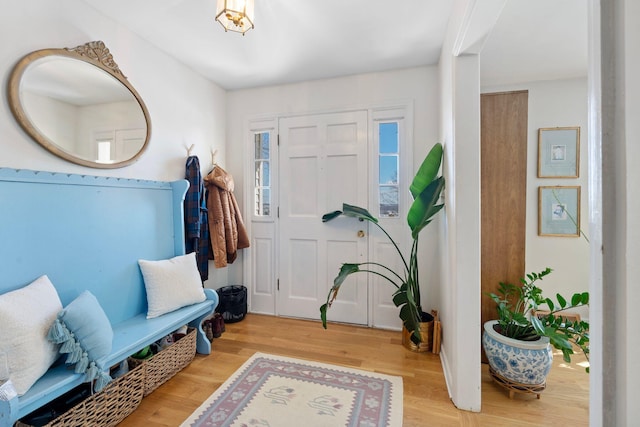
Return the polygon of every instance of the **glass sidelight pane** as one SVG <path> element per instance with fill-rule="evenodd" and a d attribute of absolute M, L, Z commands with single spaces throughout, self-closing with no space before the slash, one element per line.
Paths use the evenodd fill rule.
<path fill-rule="evenodd" d="M 260 216 L 270 216 L 270 189 L 266 188 L 257 188 L 255 192 L 255 198 L 256 202 L 255 209 L 255 215 Z"/>
<path fill-rule="evenodd" d="M 397 186 L 380 186 L 379 196 L 380 202 L 380 216 L 389 217 L 395 217 L 399 215 L 399 194 Z"/>
<path fill-rule="evenodd" d="M 270 156 L 269 137 L 269 132 L 263 132 L 255 134 L 255 160 L 269 160 Z"/>
<path fill-rule="evenodd" d="M 270 164 L 270 136 L 269 132 L 261 132 L 254 135 L 254 197 L 255 201 L 254 212 L 255 216 L 270 216 L 271 175 Z"/>
<path fill-rule="evenodd" d="M 380 217 L 397 217 L 399 213 L 399 143 L 398 122 L 378 123 L 379 158 L 378 167 L 379 207 L 379 213 Z"/>
<path fill-rule="evenodd" d="M 267 161 L 255 161 L 255 187 L 270 187 L 270 163 Z"/>
<path fill-rule="evenodd" d="M 379 156 L 379 184 L 398 184 L 398 155 L 393 155 L 391 156 Z"/>
<path fill-rule="evenodd" d="M 398 122 L 391 122 L 389 123 L 380 123 L 379 126 L 379 151 L 381 154 L 390 153 L 398 153 Z"/>

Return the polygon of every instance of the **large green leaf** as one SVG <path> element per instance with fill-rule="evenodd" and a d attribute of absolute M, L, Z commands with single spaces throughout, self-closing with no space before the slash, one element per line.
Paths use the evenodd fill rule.
<path fill-rule="evenodd" d="M 410 189 L 414 199 L 418 197 L 431 182 L 435 179 L 440 168 L 443 155 L 443 149 L 442 144 L 436 143 L 432 148 L 425 158 L 411 184 Z"/>
<path fill-rule="evenodd" d="M 359 266 L 360 264 L 345 263 L 342 266 L 338 274 L 334 280 L 334 284 L 330 290 L 328 294 L 326 303 L 320 307 L 320 313 L 322 324 L 325 329 L 327 328 L 327 311 L 337 297 L 340 288 L 345 279 L 351 274 L 360 271 Z"/>
<path fill-rule="evenodd" d="M 338 276 L 335 276 L 333 289 L 337 291 L 337 290 L 349 275 L 359 271 L 359 264 L 349 263 L 344 263 L 341 267 Z"/>
<path fill-rule="evenodd" d="M 535 330 L 538 335 L 544 335 L 545 331 L 545 329 L 543 325 L 541 320 L 536 316 L 531 316 L 531 323 Z"/>
<path fill-rule="evenodd" d="M 416 313 L 415 308 L 408 304 L 404 304 L 400 309 L 399 317 L 403 320 L 403 326 L 412 334 L 411 339 L 414 343 L 419 344 L 420 340 L 418 318 Z"/>
<path fill-rule="evenodd" d="M 342 214 L 346 216 L 358 218 L 358 219 L 370 221 L 374 223 L 378 223 L 378 219 L 371 214 L 364 208 L 363 208 L 345 203 L 343 203 L 343 210 Z"/>
<path fill-rule="evenodd" d="M 345 203 L 343 203 L 343 211 L 338 210 L 324 214 L 322 217 L 322 222 L 327 222 L 332 220 L 342 215 L 349 217 L 357 218 L 361 220 L 365 220 L 370 221 L 374 223 L 378 223 L 378 219 L 372 215 L 364 208 L 363 208 Z"/>
<path fill-rule="evenodd" d="M 556 298 L 559 304 L 562 309 L 566 308 L 567 305 L 566 300 L 561 294 L 557 293 Z"/>
<path fill-rule="evenodd" d="M 328 304 L 326 303 L 320 307 L 320 312 L 322 324 L 325 330 L 326 328 L 327 330 L 327 312 Z"/>
<path fill-rule="evenodd" d="M 417 237 L 419 233 L 425 226 L 429 224 L 434 215 L 444 208 L 442 204 L 437 204 L 444 186 L 444 177 L 439 177 L 425 188 L 412 203 L 407 216 L 407 221 L 412 232 L 413 240 Z"/>
<path fill-rule="evenodd" d="M 396 307 L 400 307 L 400 306 L 409 302 L 407 296 L 406 290 L 404 291 L 399 291 L 395 293 L 394 293 L 392 301 Z"/>
<path fill-rule="evenodd" d="M 400 308 L 399 316 L 403 322 L 403 326 L 411 333 L 411 340 L 416 344 L 420 343 L 419 325 L 420 317 L 420 313 L 418 313 L 417 307 L 413 297 L 409 291 L 409 287 L 407 283 L 403 283 L 397 291 L 393 295 L 393 301 L 396 306 Z"/>
<path fill-rule="evenodd" d="M 342 215 L 343 212 L 339 210 L 337 210 L 332 212 L 324 214 L 322 217 L 322 222 L 327 222 L 341 215 Z"/>
<path fill-rule="evenodd" d="M 589 295 L 588 291 L 583 293 L 577 293 L 572 296 L 571 301 L 571 305 L 574 306 L 583 305 L 587 305 L 589 302 Z"/>

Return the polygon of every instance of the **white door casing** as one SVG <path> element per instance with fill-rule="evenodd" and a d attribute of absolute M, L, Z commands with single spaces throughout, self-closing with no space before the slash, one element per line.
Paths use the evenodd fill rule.
<path fill-rule="evenodd" d="M 257 118 L 249 122 L 249 153 L 253 153 L 249 157 L 251 161 L 248 165 L 248 170 L 245 174 L 245 179 L 248 184 L 245 201 L 246 206 L 245 210 L 250 232 L 251 244 L 251 249 L 244 254 L 245 264 L 245 273 L 249 280 L 248 302 L 250 311 L 254 313 L 271 314 L 276 314 L 277 272 L 276 264 L 277 254 L 277 224 L 278 178 L 277 117 Z M 256 186 L 261 179 L 257 176 L 255 135 L 267 135 L 269 141 L 267 157 L 269 162 L 268 181 L 270 189 L 269 211 L 259 210 L 256 198 Z"/>
<path fill-rule="evenodd" d="M 371 175 L 369 187 L 370 191 L 370 213 L 379 218 L 379 223 L 391 236 L 403 252 L 404 256 L 408 258 L 411 243 L 410 232 L 406 219 L 411 200 L 409 185 L 413 176 L 412 170 L 413 151 L 411 146 L 412 136 L 412 109 L 410 104 L 405 105 L 375 108 L 370 111 L 370 167 Z M 399 182 L 399 211 L 397 216 L 393 217 L 382 216 L 378 207 L 380 203 L 378 188 L 379 176 L 379 126 L 383 123 L 397 123 L 398 128 L 399 162 L 398 178 Z M 369 279 L 370 283 L 370 313 L 369 326 L 385 329 L 401 329 L 402 323 L 398 316 L 400 310 L 392 303 L 393 286 L 386 280 L 378 276 L 371 275 Z M 404 270 L 402 262 L 395 249 L 386 236 L 376 226 L 371 226 L 369 237 L 369 261 L 380 263 L 392 269 L 401 275 Z"/>
<path fill-rule="evenodd" d="M 411 101 L 367 108 L 354 114 L 366 117 L 367 130 L 361 126 L 362 118 L 356 120 L 358 133 L 365 135 L 366 152 L 355 162 L 366 172 L 358 173 L 358 180 L 347 180 L 339 174 L 331 173 L 327 182 L 326 165 L 321 166 L 321 157 L 329 158 L 333 165 L 350 160 L 344 146 L 341 152 L 335 149 L 343 137 L 335 139 L 338 133 L 349 134 L 349 126 L 340 126 L 341 118 L 347 118 L 346 123 L 353 122 L 354 113 L 338 111 L 288 118 L 276 115 L 255 117 L 247 122 L 248 152 L 255 153 L 255 138 L 257 134 L 269 133 L 271 203 L 270 213 L 256 212 L 256 155 L 250 155 L 245 174 L 246 191 L 245 210 L 252 242 L 250 251 L 245 253 L 245 275 L 248 279 L 249 295 L 249 312 L 319 319 L 319 305 L 326 301 L 326 296 L 341 263 L 369 261 L 381 263 L 399 272 L 403 268 L 395 250 L 384 234 L 373 225 L 367 230 L 368 223 L 361 223 L 352 218 L 339 218 L 325 224 L 321 223 L 320 216 L 329 211 L 340 209 L 343 201 L 367 208 L 379 221 L 406 253 L 409 248 L 409 233 L 405 215 L 411 202 L 408 188 L 415 164 L 412 147 L 413 109 Z M 341 304 L 345 313 L 352 309 L 354 295 L 350 294 L 368 282 L 368 319 L 361 319 L 358 323 L 386 329 L 400 329 L 401 323 L 398 317 L 398 308 L 393 305 L 391 298 L 393 291 L 392 285 L 377 276 L 361 273 L 349 278 L 361 280 L 359 284 L 345 283 L 334 306 L 329 311 L 329 322 L 338 321 Z M 336 234 L 321 244 L 327 259 L 313 263 L 316 270 L 318 263 L 327 266 L 310 275 L 300 263 L 296 273 L 315 280 L 312 292 L 319 293 L 315 301 L 307 302 L 307 311 L 291 309 L 308 298 L 295 295 L 299 290 L 289 288 L 287 282 L 281 281 L 281 291 L 278 291 L 278 277 L 292 276 L 290 257 L 304 257 L 304 252 L 293 252 L 285 239 L 295 237 L 295 245 L 320 247 L 310 239 L 301 239 L 308 230 L 297 231 L 290 228 L 292 223 L 301 223 L 305 220 L 323 233 L 331 232 Z M 383 123 L 397 123 L 400 155 L 399 172 L 399 214 L 396 218 L 379 216 L 379 125 Z M 318 163 L 312 173 L 297 165 L 307 174 L 301 178 L 313 181 L 309 186 L 315 189 L 304 197 L 313 195 L 314 214 L 296 215 L 294 219 L 284 216 L 286 209 L 281 209 L 281 218 L 277 217 L 278 204 L 287 205 L 292 197 L 285 194 L 280 198 L 280 184 L 284 192 L 292 179 L 300 189 L 305 187 L 290 166 L 280 168 L 279 157 L 284 161 L 291 155 L 297 163 Z M 293 129 L 290 134 L 319 134 L 314 140 L 327 140 L 327 126 L 331 127 L 334 136 L 328 152 L 326 148 L 300 148 L 301 144 L 288 145 L 289 133 L 285 132 L 287 126 Z M 279 129 L 282 134 L 284 154 L 280 156 L 277 142 Z M 354 237 L 359 230 L 365 231 L 366 237 L 354 244 Z M 314 173 L 325 179 L 324 185 L 311 179 Z M 317 189 L 321 185 L 325 187 L 322 199 Z M 281 168 L 286 175 L 283 179 L 278 178 Z M 354 322 L 347 317 L 340 321 Z M 292 291 L 293 297 L 283 296 Z M 358 193 L 351 199 L 349 193 Z M 348 187 L 356 182 L 356 187 Z"/>

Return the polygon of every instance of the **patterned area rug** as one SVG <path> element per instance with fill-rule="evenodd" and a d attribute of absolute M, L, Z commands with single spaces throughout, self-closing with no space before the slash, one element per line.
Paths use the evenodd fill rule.
<path fill-rule="evenodd" d="M 184 422 L 181 426 L 214 427 L 230 426 L 237 427 L 337 427 L 343 426 L 364 427 L 402 426 L 403 396 L 402 378 L 353 369 L 260 353 L 256 353 L 217 390 Z"/>

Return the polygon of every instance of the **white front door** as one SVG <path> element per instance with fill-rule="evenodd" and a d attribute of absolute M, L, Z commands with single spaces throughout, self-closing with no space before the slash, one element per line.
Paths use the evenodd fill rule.
<path fill-rule="evenodd" d="M 362 262 L 367 260 L 368 236 L 367 223 L 351 218 L 341 217 L 327 223 L 321 221 L 325 213 L 342 209 L 343 202 L 363 207 L 368 207 L 367 140 L 367 111 L 357 111 L 284 118 L 279 119 L 280 151 L 279 265 L 278 315 L 318 319 L 320 307 L 325 301 L 342 262 Z M 351 276 L 343 283 L 338 298 L 328 312 L 329 321 L 368 324 L 368 274 L 360 273 Z"/>

